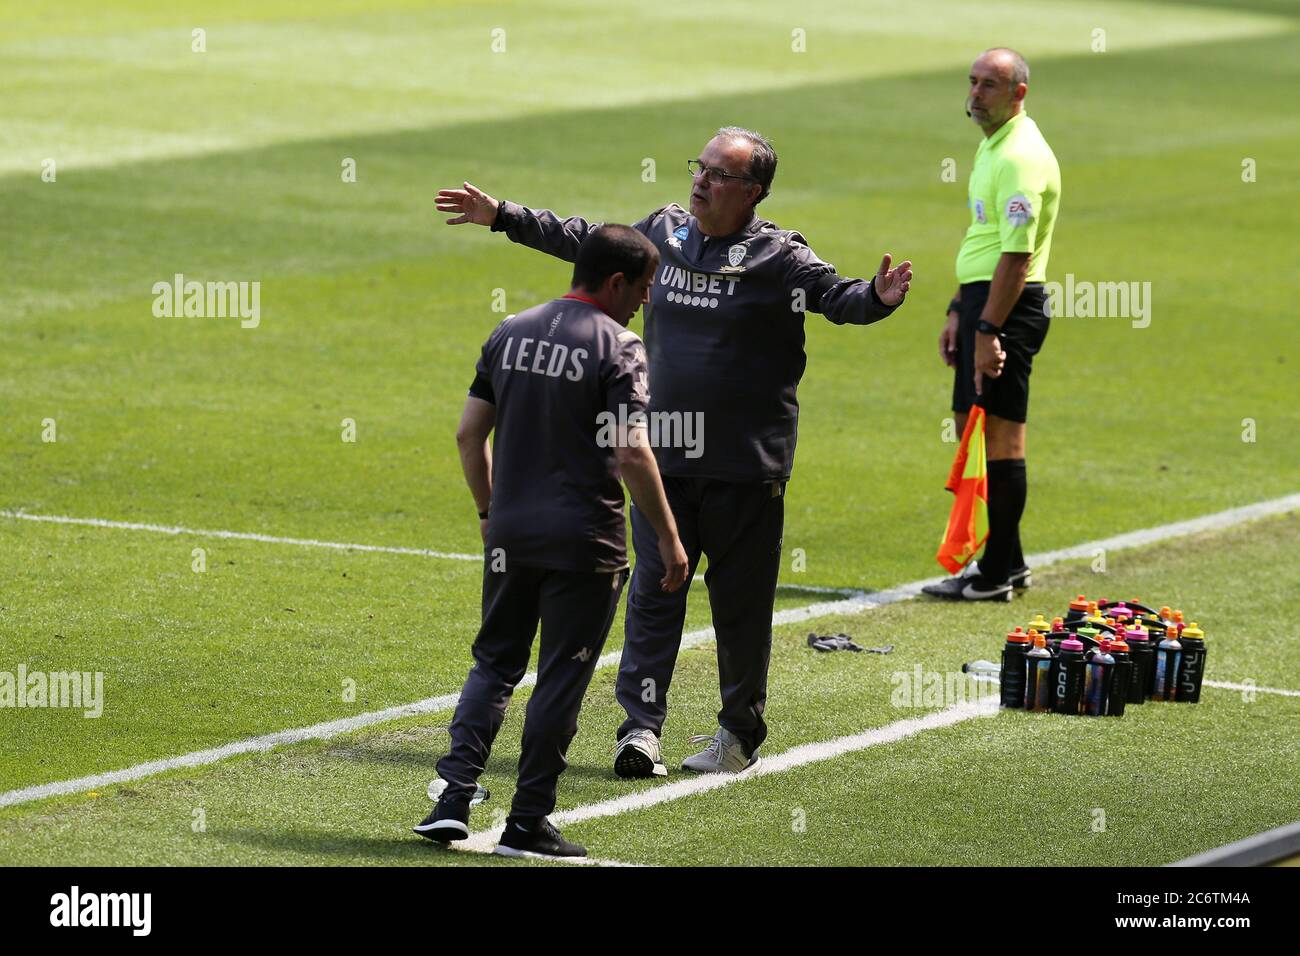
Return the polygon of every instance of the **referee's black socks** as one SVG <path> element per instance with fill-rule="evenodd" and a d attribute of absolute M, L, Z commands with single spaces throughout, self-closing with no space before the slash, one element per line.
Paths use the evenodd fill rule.
<path fill-rule="evenodd" d="M 1025 506 L 1027 489 L 1025 459 L 1000 459 L 987 461 L 989 534 L 983 555 L 979 560 L 980 574 L 988 581 L 1000 584 L 1008 579 L 1012 571 L 1024 567 L 1024 561 L 1019 532 L 1019 525 Z"/>

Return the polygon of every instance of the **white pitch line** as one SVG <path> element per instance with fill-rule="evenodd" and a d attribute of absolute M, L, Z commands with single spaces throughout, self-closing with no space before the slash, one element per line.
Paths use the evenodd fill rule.
<path fill-rule="evenodd" d="M 140 531 L 172 535 L 187 535 L 331 549 L 336 550 L 403 554 L 455 560 L 482 562 L 482 554 L 447 552 L 429 549 L 336 542 L 215 529 L 203 529 L 72 516 L 40 515 L 0 509 L 0 517 L 39 522 Z M 1068 548 L 1030 556 L 1027 562 L 1034 566 L 1044 566 L 1068 559 L 1093 556 L 1097 547 L 1116 550 L 1230 526 L 1252 519 L 1286 512 L 1300 507 L 1300 494 L 1295 494 L 1179 522 L 1130 532 Z M 845 595 L 851 599 L 870 598 L 871 594 L 855 589 L 780 583 L 780 589 L 817 593 Z M 931 583 L 942 578 L 933 578 L 920 583 Z M 703 576 L 697 574 L 693 580 L 701 580 Z"/>
<path fill-rule="evenodd" d="M 605 858 L 587 857 L 548 857 L 545 862 L 571 865 L 624 868 L 645 868 L 648 864 L 632 863 Z M 481 855 L 492 855 L 495 840 L 490 844 L 466 845 L 469 841 L 448 844 L 447 848 L 454 851 L 471 853 Z M 510 859 L 505 856 L 500 859 Z"/>
<path fill-rule="evenodd" d="M 909 718 L 853 735 L 797 746 L 772 757 L 764 757 L 759 766 L 750 771 L 737 774 L 718 773 L 696 776 L 592 804 L 552 814 L 550 818 L 555 825 L 562 826 L 596 818 L 613 816 L 642 809 L 742 782 L 828 760 L 872 747 L 895 742 L 926 731 L 954 725 L 983 715 L 995 715 L 997 700 L 980 703 L 962 703 L 918 718 Z M 466 848 L 473 850 L 495 845 L 504 827 L 496 827 L 472 834 L 465 842 Z"/>
<path fill-rule="evenodd" d="M 866 593 L 860 589 L 791 584 L 784 582 L 779 582 L 777 587 L 778 591 L 786 590 L 817 594 L 836 595 L 847 597 L 864 595 Z"/>
<path fill-rule="evenodd" d="M 454 707 L 460 695 L 452 694 L 292 730 L 282 731 L 206 750 L 142 764 L 116 771 L 72 780 L 41 784 L 0 794 L 0 807 L 92 790 L 99 786 L 139 779 L 176 769 L 203 766 L 238 754 L 267 750 L 282 744 L 328 738 L 360 728 L 410 715 L 436 712 Z M 1033 567 L 1043 567 L 1068 559 L 1092 556 L 1097 548 L 1112 550 L 1139 546 L 1190 534 L 1219 529 L 1300 508 L 1300 493 L 1284 497 L 1228 510 L 1177 523 L 1130 532 L 1066 549 L 1030 556 L 1026 561 Z M 778 611 L 772 616 L 773 627 L 835 615 L 853 615 L 918 596 L 922 586 L 942 579 L 935 577 L 845 599 Z M 693 648 L 715 638 L 711 627 L 683 634 L 682 649 Z M 618 664 L 621 651 L 605 653 L 597 662 L 598 669 Z M 536 672 L 529 672 L 518 686 L 529 686 L 536 681 Z"/>
<path fill-rule="evenodd" d="M 797 584 L 785 582 L 778 582 L 777 591 L 794 591 L 804 593 L 827 595 L 836 595 L 844 597 L 860 596 L 867 593 L 857 588 L 821 586 Z M 692 579 L 692 583 L 705 581 L 705 576 L 697 573 Z"/>
<path fill-rule="evenodd" d="M 403 547 L 327 541 L 215 529 L 196 529 L 186 527 L 69 516 L 30 514 L 22 511 L 0 510 L 0 517 L 38 522 L 149 532 L 175 536 L 182 535 L 239 540 L 349 551 L 390 553 L 464 561 L 482 562 L 483 554 L 461 553 Z M 781 583 L 778 590 L 850 596 L 864 593 L 857 589 Z M 693 581 L 703 581 L 703 575 L 695 575 Z"/>
<path fill-rule="evenodd" d="M 1096 549 L 1115 550 L 1133 548 L 1169 539 L 1210 531 L 1219 530 L 1260 518 L 1281 514 L 1300 509 L 1300 492 L 1183 521 L 1121 534 L 1105 539 L 1031 556 L 1026 560 L 1030 566 L 1051 564 L 1070 559 L 1094 557 Z"/>
<path fill-rule="evenodd" d="M 1202 685 L 1214 688 L 1247 692 L 1271 694 L 1292 697 L 1300 697 L 1300 691 L 1295 690 L 1261 687 L 1243 683 L 1217 681 L 1205 679 Z"/>
<path fill-rule="evenodd" d="M 148 532 L 171 535 L 185 535 L 223 539 L 243 540 L 347 551 L 374 552 L 421 556 L 454 560 L 482 562 L 484 555 L 392 546 L 371 545 L 274 536 L 257 533 L 193 528 L 101 519 L 51 515 L 39 515 L 3 510 L 0 517 L 30 521 Z"/>
<path fill-rule="evenodd" d="M 180 768 L 205 766 L 244 753 L 267 751 L 278 746 L 311 740 L 323 740 L 370 725 L 391 721 L 405 717 L 441 711 L 455 706 L 460 695 L 451 694 L 300 728 L 286 730 L 176 757 L 148 762 L 120 770 L 75 779 L 32 786 L 0 794 L 0 807 L 8 806 L 55 796 L 85 792 L 105 786 L 132 781 Z"/>

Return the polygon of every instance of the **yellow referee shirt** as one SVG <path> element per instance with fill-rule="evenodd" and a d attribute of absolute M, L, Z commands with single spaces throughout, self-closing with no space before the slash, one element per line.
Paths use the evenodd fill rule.
<path fill-rule="evenodd" d="M 1061 193 L 1060 173 L 1057 161 L 1034 121 L 1022 112 L 1012 117 L 990 137 L 984 138 L 976 151 L 968 192 L 971 220 L 957 256 L 956 272 L 959 283 L 991 280 L 1002 252 L 1031 252 L 1027 282 L 1045 282 L 1051 241 Z"/>

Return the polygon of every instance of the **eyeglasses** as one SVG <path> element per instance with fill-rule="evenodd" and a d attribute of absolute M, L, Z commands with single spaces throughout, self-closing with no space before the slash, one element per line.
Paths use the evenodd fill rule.
<path fill-rule="evenodd" d="M 697 159 L 687 161 L 687 168 L 692 177 L 703 177 L 706 183 L 719 183 L 729 180 L 734 180 L 750 182 L 758 182 L 749 176 L 730 174 L 719 168 L 705 165 Z"/>

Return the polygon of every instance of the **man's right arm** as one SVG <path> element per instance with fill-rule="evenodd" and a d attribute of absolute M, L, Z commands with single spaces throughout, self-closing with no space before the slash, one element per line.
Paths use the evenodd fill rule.
<path fill-rule="evenodd" d="M 548 209 L 536 210 L 508 201 L 502 201 L 491 228 L 493 232 L 504 232 L 510 240 L 569 262 L 576 262 L 579 247 L 591 231 L 600 225 L 576 216 L 562 219 Z"/>
<path fill-rule="evenodd" d="M 492 495 L 492 454 L 488 438 L 495 424 L 495 405 L 471 394 L 467 399 L 456 434 L 456 439 L 463 472 L 480 517 L 480 529 L 482 538 L 486 543 L 488 520 L 485 516 L 488 512 Z"/>
<path fill-rule="evenodd" d="M 496 200 L 466 181 L 461 189 L 440 189 L 437 196 L 436 207 L 439 212 L 457 213 L 447 224 L 452 225 L 470 223 L 489 226 L 493 232 L 504 232 L 510 240 L 570 262 L 576 261 L 578 249 L 587 236 L 600 223 L 590 223 L 579 216 L 562 219 L 548 210 L 534 210 L 516 203 Z"/>
<path fill-rule="evenodd" d="M 941 358 L 947 366 L 955 368 L 957 363 L 958 335 L 958 329 L 960 316 L 959 309 L 961 292 L 959 287 L 954 297 L 950 302 L 948 307 L 946 324 L 941 332 L 939 347 Z"/>
<path fill-rule="evenodd" d="M 590 222 L 579 216 L 561 218 L 549 210 L 537 210 L 509 201 L 498 201 L 466 181 L 461 189 L 440 189 L 436 199 L 438 211 L 457 214 L 446 222 L 450 225 L 469 223 L 488 226 L 493 232 L 504 232 L 510 240 L 569 262 L 576 261 L 578 249 L 587 236 L 602 224 Z M 667 207 L 662 207 L 631 226 L 649 237 L 652 225 Z"/>

